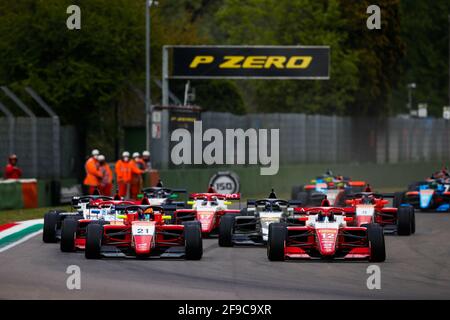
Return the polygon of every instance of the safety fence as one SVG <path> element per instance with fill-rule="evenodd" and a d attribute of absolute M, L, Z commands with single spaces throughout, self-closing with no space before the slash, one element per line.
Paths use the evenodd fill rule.
<path fill-rule="evenodd" d="M 393 163 L 443 161 L 450 161 L 450 121 L 442 119 L 432 119 L 404 118 L 398 117 L 381 119 L 345 117 L 288 113 L 234 115 L 229 113 L 205 112 L 201 116 L 204 131 L 210 128 L 217 128 L 225 135 L 225 129 L 240 128 L 245 130 L 250 128 L 259 129 L 279 129 L 280 137 L 279 144 L 280 162 L 284 164 L 307 163 Z M 250 154 L 256 150 L 248 150 Z"/>
<path fill-rule="evenodd" d="M 37 118 L 33 119 L 22 117 L 17 117 L 13 119 L 13 125 L 11 131 L 11 120 L 6 118 L 0 117 L 0 178 L 3 178 L 3 170 L 9 155 L 14 152 L 19 159 L 18 166 L 23 170 L 23 177 L 28 178 L 53 178 L 58 179 L 62 177 L 71 177 L 75 171 L 74 165 L 77 161 L 78 144 L 77 135 L 75 128 L 71 126 L 58 126 L 55 133 L 55 125 L 52 118 Z M 33 132 L 33 121 L 36 121 L 36 130 Z M 55 135 L 58 135 L 57 140 L 57 145 L 55 148 Z"/>

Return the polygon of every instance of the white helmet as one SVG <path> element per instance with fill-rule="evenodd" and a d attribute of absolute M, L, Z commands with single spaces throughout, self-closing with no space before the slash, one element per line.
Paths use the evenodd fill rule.
<path fill-rule="evenodd" d="M 150 156 L 150 152 L 146 150 L 142 152 L 142 155 L 145 156 L 149 157 Z"/>
<path fill-rule="evenodd" d="M 130 153 L 128 151 L 124 151 L 122 154 L 122 157 L 128 157 L 129 158 L 130 157 Z"/>
<path fill-rule="evenodd" d="M 105 161 L 105 156 L 103 155 L 98 155 L 98 156 L 97 160 L 100 161 Z"/>
<path fill-rule="evenodd" d="M 139 152 L 134 152 L 132 156 L 133 158 L 137 158 L 140 157 L 140 156 Z"/>
<path fill-rule="evenodd" d="M 97 159 L 97 157 L 98 157 L 100 153 L 98 149 L 93 149 L 91 153 L 92 156 Z"/>

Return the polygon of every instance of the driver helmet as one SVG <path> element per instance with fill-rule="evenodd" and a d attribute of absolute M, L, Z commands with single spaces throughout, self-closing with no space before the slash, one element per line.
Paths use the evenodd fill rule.
<path fill-rule="evenodd" d="M 323 222 L 325 220 L 325 216 L 323 212 L 321 211 L 319 211 L 317 217 L 317 221 L 319 222 Z"/>
<path fill-rule="evenodd" d="M 362 204 L 372 204 L 374 203 L 374 199 L 373 195 L 363 195 L 361 201 Z"/>

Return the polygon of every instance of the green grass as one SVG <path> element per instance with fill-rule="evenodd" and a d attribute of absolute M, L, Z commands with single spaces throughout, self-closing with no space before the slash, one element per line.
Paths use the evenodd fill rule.
<path fill-rule="evenodd" d="M 28 220 L 42 218 L 46 212 L 52 209 L 61 209 L 70 211 L 70 206 L 61 206 L 57 207 L 36 208 L 32 209 L 22 209 L 10 210 L 0 211 L 0 225 L 11 222 L 18 221 Z"/>

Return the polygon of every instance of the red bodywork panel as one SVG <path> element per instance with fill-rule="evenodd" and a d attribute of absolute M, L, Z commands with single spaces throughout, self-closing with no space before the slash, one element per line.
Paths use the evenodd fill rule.
<path fill-rule="evenodd" d="M 240 213 L 240 210 L 222 210 L 218 211 L 208 210 L 198 210 L 186 209 L 182 209 L 175 212 L 176 217 L 179 213 L 191 214 L 195 217 L 194 219 L 200 222 L 203 236 L 207 236 L 214 230 L 218 228 L 220 224 L 220 220 L 223 215 L 230 213 Z"/>
<path fill-rule="evenodd" d="M 370 246 L 365 238 L 359 239 L 354 239 L 350 240 L 345 238 L 346 233 L 354 234 L 358 232 L 361 234 L 366 234 L 367 230 L 365 227 L 346 227 L 338 229 L 316 229 L 308 226 L 304 227 L 288 226 L 288 236 L 285 246 L 285 257 L 293 259 L 311 259 L 315 257 L 311 252 L 316 252 L 320 257 L 324 257 L 328 256 L 332 257 L 339 252 L 344 252 L 343 259 L 370 259 Z M 305 234 L 305 236 L 300 237 L 288 237 L 292 234 Z"/>
<path fill-rule="evenodd" d="M 104 225 L 103 245 L 111 245 L 124 248 L 130 248 L 134 250 L 137 256 L 141 255 L 142 256 L 149 255 L 151 251 L 160 247 L 184 246 L 183 225 L 165 225 L 161 213 L 155 213 L 153 221 L 139 221 L 136 213 L 128 213 L 126 218 L 123 224 L 112 224 Z M 133 237 L 132 230 L 133 225 L 137 226 L 152 225 L 155 229 L 153 236 L 146 235 Z M 173 231 L 173 236 L 168 237 L 163 232 L 169 232 Z M 155 245 L 152 247 L 152 241 Z"/>
<path fill-rule="evenodd" d="M 397 225 L 397 213 L 398 209 L 391 207 L 384 207 L 390 202 L 384 199 L 378 198 L 374 198 L 374 206 L 375 210 L 374 217 L 374 221 L 372 221 L 372 217 L 357 217 L 351 225 L 358 226 L 372 222 L 377 223 L 383 226 L 388 225 Z M 348 215 L 356 215 L 356 206 L 363 204 L 361 198 L 356 198 L 351 200 L 347 200 L 346 203 L 352 207 L 345 208 Z"/>

